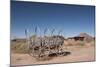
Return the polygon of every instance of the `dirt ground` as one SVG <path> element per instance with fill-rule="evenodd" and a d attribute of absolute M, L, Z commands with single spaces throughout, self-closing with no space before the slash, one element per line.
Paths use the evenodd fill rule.
<path fill-rule="evenodd" d="M 29 56 L 31 55 L 25 54 L 11 53 L 11 66 L 20 65 L 27 65 L 38 64 L 42 64 L 55 63 L 63 63 L 67 62 L 65 63 L 70 62 L 76 62 L 89 61 L 94 61 L 95 59 L 95 50 L 94 46 L 84 46 L 80 47 L 72 46 L 68 46 L 67 48 L 67 52 L 68 51 L 72 53 L 66 56 L 59 57 L 55 57 L 49 60 L 43 61 L 39 61 L 35 59 L 36 58 Z"/>

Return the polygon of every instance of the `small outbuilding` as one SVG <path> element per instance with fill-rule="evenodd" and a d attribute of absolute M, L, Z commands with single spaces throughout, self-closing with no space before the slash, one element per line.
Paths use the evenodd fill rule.
<path fill-rule="evenodd" d="M 68 38 L 68 40 L 71 39 L 76 41 L 81 40 L 79 41 L 84 41 L 85 37 L 81 37 L 77 36 L 76 37 L 72 37 Z"/>

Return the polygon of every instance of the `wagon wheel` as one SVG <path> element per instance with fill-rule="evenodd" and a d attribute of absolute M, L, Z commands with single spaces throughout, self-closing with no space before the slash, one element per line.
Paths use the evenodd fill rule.
<path fill-rule="evenodd" d="M 33 54 L 31 53 L 33 53 L 32 50 L 33 52 L 33 48 L 29 48 L 28 54 L 31 56 L 33 56 Z"/>
<path fill-rule="evenodd" d="M 40 60 L 45 60 L 49 59 L 48 54 L 49 56 L 49 51 L 44 49 L 44 47 L 42 47 L 42 49 L 40 51 L 37 59 Z"/>
<path fill-rule="evenodd" d="M 42 54 L 38 56 L 37 60 L 47 60 L 48 59 L 48 55 L 44 54 Z"/>
<path fill-rule="evenodd" d="M 29 48 L 29 55 L 36 58 L 37 56 L 38 58 L 39 52 L 38 50 L 34 50 L 35 47 L 31 48 Z"/>
<path fill-rule="evenodd" d="M 29 55 L 33 57 L 34 56 L 34 52 L 33 49 L 31 50 L 29 50 Z"/>
<path fill-rule="evenodd" d="M 63 55 L 63 50 L 61 45 L 60 44 L 58 48 L 57 51 L 58 49 L 57 55 L 59 56 L 63 56 L 64 54 Z"/>

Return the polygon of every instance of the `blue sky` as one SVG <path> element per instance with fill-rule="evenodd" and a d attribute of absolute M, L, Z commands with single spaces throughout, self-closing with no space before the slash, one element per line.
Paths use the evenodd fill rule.
<path fill-rule="evenodd" d="M 40 33 L 43 34 L 43 32 L 45 28 L 49 28 L 50 30 L 54 28 L 55 30 L 56 28 L 55 35 L 59 30 L 63 30 L 62 32 L 63 36 L 68 37 L 69 37 L 73 36 L 78 35 L 78 34 L 83 32 L 88 34 L 92 36 L 94 36 L 95 32 L 95 7 L 93 6 L 88 6 L 76 5 L 54 4 L 46 3 L 30 2 L 15 1 L 11 1 L 11 37 L 15 37 L 13 36 L 20 38 L 18 37 L 22 38 L 25 37 L 25 32 L 24 34 L 25 28 L 26 28 L 30 29 L 30 34 L 33 34 L 34 30 L 34 29 L 37 25 L 39 27 L 41 31 Z"/>

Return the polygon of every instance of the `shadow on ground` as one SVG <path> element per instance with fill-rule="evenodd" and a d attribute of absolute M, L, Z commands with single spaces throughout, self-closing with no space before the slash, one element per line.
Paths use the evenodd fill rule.
<path fill-rule="evenodd" d="M 53 57 L 62 56 L 66 56 L 71 54 L 71 52 L 61 52 L 59 53 L 55 53 L 49 54 L 49 57 Z"/>

